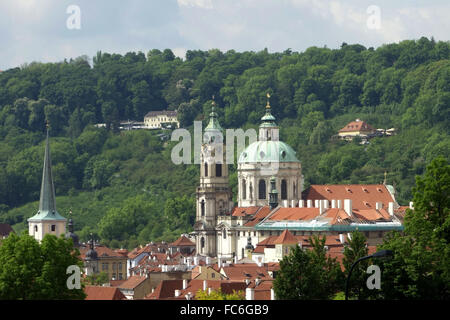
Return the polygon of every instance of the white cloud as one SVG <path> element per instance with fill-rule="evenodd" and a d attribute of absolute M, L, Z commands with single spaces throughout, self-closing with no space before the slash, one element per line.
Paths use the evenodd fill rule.
<path fill-rule="evenodd" d="M 177 0 L 178 5 L 181 7 L 181 6 L 190 7 L 197 7 L 205 9 L 213 9 L 212 0 Z"/>

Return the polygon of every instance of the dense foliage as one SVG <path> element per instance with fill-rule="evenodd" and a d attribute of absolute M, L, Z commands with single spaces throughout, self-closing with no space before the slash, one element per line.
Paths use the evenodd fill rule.
<path fill-rule="evenodd" d="M 408 210 L 405 219 L 405 234 L 393 233 L 385 240 L 381 248 L 394 251 L 394 257 L 390 260 L 381 262 L 380 266 L 383 270 L 380 296 L 386 299 L 441 299 L 446 300 L 450 299 L 450 165 L 448 161 L 439 156 L 428 166 L 425 174 L 421 177 L 417 177 L 414 192 L 414 211 Z"/>
<path fill-rule="evenodd" d="M 188 51 L 185 60 L 175 57 L 171 50 L 151 50 L 147 54 L 130 52 L 124 55 L 98 52 L 91 64 L 87 57 L 56 63 L 34 63 L 0 72 L 0 221 L 12 224 L 19 231 L 25 228 L 26 219 L 36 213 L 39 194 L 43 155 L 44 121 L 49 120 L 51 128 L 51 146 L 58 207 L 64 216 L 72 208 L 76 229 L 84 240 L 91 231 L 117 246 L 129 246 L 154 240 L 171 240 L 181 232 L 190 231 L 194 217 L 195 188 L 198 183 L 198 165 L 174 165 L 170 160 L 171 143 L 160 141 L 157 131 L 118 132 L 119 121 L 130 119 L 141 121 L 149 110 L 178 109 L 182 126 L 191 129 L 194 120 L 203 120 L 210 110 L 211 98 L 214 94 L 221 124 L 225 128 L 256 128 L 264 111 L 267 92 L 272 93 L 270 103 L 281 129 L 281 139 L 292 146 L 301 160 L 307 186 L 313 183 L 381 183 L 387 170 L 387 182 L 396 186 L 398 202 L 405 204 L 411 201 L 415 175 L 423 173 L 427 164 L 438 155 L 450 156 L 450 43 L 423 38 L 382 46 L 377 49 L 343 43 L 340 49 L 311 47 L 300 53 L 287 50 L 283 53 L 222 51 L 215 49 L 204 51 Z M 356 118 L 363 119 L 376 128 L 397 128 L 397 136 L 371 139 L 369 145 L 330 140 L 343 125 Z M 230 180 L 236 192 L 236 169 L 232 165 Z M 94 123 L 106 123 L 106 129 L 94 128 Z"/>
<path fill-rule="evenodd" d="M 310 239 L 312 246 L 311 250 L 302 248 L 297 245 L 290 251 L 289 255 L 285 256 L 280 262 L 280 269 L 277 273 L 273 285 L 276 298 L 280 300 L 323 300 L 330 299 L 343 287 L 344 279 L 339 263 L 336 258 L 332 258 L 326 253 L 325 242 L 325 237 L 312 236 Z"/>
<path fill-rule="evenodd" d="M 19 236 L 13 233 L 3 240 L 0 249 L 0 299 L 5 300 L 52 300 L 85 299 L 85 294 L 83 288 L 79 289 L 69 289 L 67 285 L 67 280 L 69 276 L 66 272 L 67 268 L 72 265 L 76 265 L 82 270 L 82 263 L 79 259 L 79 251 L 73 247 L 73 243 L 71 239 L 57 238 L 56 236 L 47 234 L 40 243 L 32 237 L 25 233 Z"/>

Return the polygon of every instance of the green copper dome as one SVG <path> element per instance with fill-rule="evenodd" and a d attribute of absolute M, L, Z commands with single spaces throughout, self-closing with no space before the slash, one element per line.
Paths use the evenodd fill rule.
<path fill-rule="evenodd" d="M 210 116 L 210 119 L 208 124 L 205 129 L 205 131 L 218 131 L 223 132 L 223 129 L 220 124 L 218 120 L 218 116 L 216 112 L 215 113 L 215 108 L 213 104 L 212 110 L 209 116 Z"/>
<path fill-rule="evenodd" d="M 285 143 L 281 141 L 257 141 L 249 145 L 241 154 L 239 158 L 238 163 L 275 162 L 301 162 L 296 158 L 296 153 L 290 146 Z"/>

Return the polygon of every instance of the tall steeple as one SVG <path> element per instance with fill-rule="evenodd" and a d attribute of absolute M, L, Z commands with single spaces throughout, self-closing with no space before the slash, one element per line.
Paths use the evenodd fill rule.
<path fill-rule="evenodd" d="M 32 217 L 28 219 L 29 225 L 29 234 L 33 236 L 38 240 L 42 240 L 45 234 L 49 233 L 58 236 L 65 233 L 66 223 L 66 219 L 59 214 L 56 209 L 55 193 L 53 181 L 50 151 L 49 140 L 49 127 L 47 122 L 47 131 L 43 170 L 42 177 L 40 199 L 38 212 Z"/>
<path fill-rule="evenodd" d="M 47 125 L 47 133 L 45 150 L 43 171 L 42 178 L 40 198 L 39 209 L 40 212 L 56 212 L 55 194 L 52 173 L 51 160 L 49 142 L 49 136 L 48 123 Z"/>

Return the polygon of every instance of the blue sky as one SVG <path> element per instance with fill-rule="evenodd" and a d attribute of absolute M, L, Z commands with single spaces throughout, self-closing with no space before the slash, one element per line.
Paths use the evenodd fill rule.
<path fill-rule="evenodd" d="M 442 0 L 417 1 L 315 0 L 134 0 L 127 1 L 112 0 L 1 0 L 0 5 L 0 71 L 34 61 L 54 62 L 83 55 L 94 56 L 97 51 L 120 53 L 131 51 L 147 51 L 154 48 L 162 49 L 171 48 L 176 55 L 183 57 L 186 50 L 219 48 L 224 51 L 231 49 L 238 51 L 258 51 L 268 47 L 269 52 L 283 51 L 290 47 L 293 51 L 302 51 L 311 46 L 338 48 L 342 42 L 359 43 L 367 47 L 409 39 L 417 39 L 422 36 L 433 37 L 437 40 L 449 41 L 450 23 L 450 2 Z M 77 5 L 80 9 L 81 29 L 67 29 L 66 22 L 70 15 L 66 11 L 70 5 Z M 370 5 L 379 8 L 379 29 L 369 28 L 366 23 L 374 11 L 367 12 Z"/>

